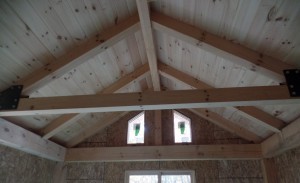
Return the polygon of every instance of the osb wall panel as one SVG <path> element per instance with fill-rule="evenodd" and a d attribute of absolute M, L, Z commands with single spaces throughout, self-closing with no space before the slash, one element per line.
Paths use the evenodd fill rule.
<path fill-rule="evenodd" d="M 3 183 L 53 183 L 53 174 L 56 166 L 56 162 L 37 157 L 17 150 L 4 146 L 0 145 L 0 182 Z"/>
<path fill-rule="evenodd" d="M 67 182 L 94 183 L 117 183 L 124 182 L 125 172 L 127 170 L 195 170 L 196 182 L 199 183 L 261 183 L 264 181 L 263 180 L 261 172 L 260 161 L 163 161 L 161 162 L 120 162 L 98 163 L 69 163 L 67 166 L 68 169 L 67 174 Z"/>
<path fill-rule="evenodd" d="M 127 135 L 128 121 L 134 117 L 142 111 L 138 111 L 140 112 L 132 112 L 127 115 L 126 115 L 116 122 L 108 127 L 104 129 L 97 134 L 87 139 L 82 143 L 81 143 L 76 147 L 108 147 L 127 146 Z M 154 118 L 154 112 L 152 111 L 146 111 L 145 114 L 145 128 L 144 145 L 154 145 L 154 122 L 153 124 Z"/>
<path fill-rule="evenodd" d="M 300 147 L 297 148 L 292 150 L 291 150 L 275 158 L 275 164 L 277 168 L 277 174 L 279 182 L 280 183 L 299 183 L 300 181 Z"/>
<path fill-rule="evenodd" d="M 202 118 L 187 110 L 176 110 L 191 119 L 192 135 L 192 143 L 190 144 L 238 144 L 249 143 L 248 141 L 244 140 L 233 134 L 228 132 L 208 121 Z M 175 144 L 174 142 L 173 119 L 173 115 L 172 110 L 163 110 L 162 112 L 162 116 L 163 140 L 163 144 L 166 145 L 171 145 Z"/>
<path fill-rule="evenodd" d="M 247 141 L 242 139 L 237 136 L 226 131 L 211 123 L 210 122 L 199 117 L 193 113 L 187 110 L 177 110 L 181 113 L 185 115 L 191 119 L 192 133 L 192 144 L 237 144 L 250 143 Z M 104 129 L 94 136 L 89 138 L 82 143 L 76 147 L 104 147 L 127 146 L 127 133 L 128 121 L 140 112 L 132 112 L 122 118 L 116 122 L 112 125 Z M 162 137 L 163 145 L 172 145 L 176 143 L 174 143 L 173 122 L 173 115 L 172 110 L 162 110 Z M 144 145 L 154 145 L 154 111 L 145 111 L 145 141 Z"/>
<path fill-rule="evenodd" d="M 67 172 L 66 179 L 66 183 L 103 183 L 104 177 L 104 163 L 71 163 L 67 165 Z"/>

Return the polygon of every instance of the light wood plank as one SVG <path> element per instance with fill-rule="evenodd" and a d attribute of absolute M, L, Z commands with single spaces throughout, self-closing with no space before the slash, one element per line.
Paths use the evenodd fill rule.
<path fill-rule="evenodd" d="M 188 90 L 147 92 L 110 94 L 92 95 L 66 96 L 35 98 L 21 98 L 17 110 L 1 111 L 0 116 L 16 116 L 27 115 L 50 114 L 84 113 L 95 112 L 131 111 L 140 110 L 178 109 L 179 108 L 203 108 L 237 106 L 260 105 L 293 104 L 300 104 L 300 97 L 291 97 L 286 86 L 282 85 L 278 86 L 243 87 L 229 88 L 210 89 L 202 90 Z"/>
<path fill-rule="evenodd" d="M 85 130 L 81 133 L 74 137 L 66 143 L 66 147 L 73 147 L 80 143 L 86 139 L 98 133 L 98 132 L 112 124 L 127 114 L 129 113 L 127 112 L 119 112 L 111 114 L 103 119 L 97 123 L 91 126 Z"/>
<path fill-rule="evenodd" d="M 7 146 L 26 152 L 41 157 L 56 161 L 64 161 L 66 150 L 65 148 L 48 140 L 44 140 L 39 136 L 35 134 L 9 122 L 1 118 L 0 119 L 0 143 Z"/>
<path fill-rule="evenodd" d="M 240 111 L 242 111 L 239 113 L 251 120 L 257 122 L 261 125 L 272 131 L 277 133 L 278 132 L 285 126 L 285 123 L 281 120 L 259 109 L 255 107 L 251 106 L 241 106 L 236 108 Z"/>
<path fill-rule="evenodd" d="M 242 145 L 188 145 L 160 146 L 152 146 L 130 147 L 114 147 L 92 148 L 74 148 L 68 149 L 66 157 L 66 162 L 80 162 L 103 161 L 107 162 L 114 161 L 140 161 L 175 160 L 201 160 L 224 159 L 258 159 L 262 157 L 261 153 L 261 149 L 260 145 L 254 144 L 244 144 Z"/>
<path fill-rule="evenodd" d="M 262 159 L 261 162 L 262 170 L 264 179 L 264 183 L 277 183 L 279 182 L 277 176 L 277 172 L 278 174 L 276 167 L 274 160 L 275 159 Z"/>
<path fill-rule="evenodd" d="M 276 132 L 279 132 L 281 128 L 285 127 L 285 123 L 279 119 L 255 107 L 249 106 L 245 106 L 243 107 L 237 107 L 238 111 L 239 109 L 239 114 L 240 114 L 262 126 L 263 126 L 269 130 Z M 189 85 L 197 89 L 206 89 L 213 88 L 213 87 L 191 76 L 173 68 L 161 62 L 160 61 L 158 65 L 159 69 L 159 73 L 165 77 L 170 79 L 179 81 Z"/>
<path fill-rule="evenodd" d="M 262 140 L 260 137 L 248 130 L 236 124 L 216 113 L 208 110 L 206 109 L 190 109 L 190 111 L 191 111 L 202 118 L 203 118 L 224 129 L 227 131 L 232 133 L 240 137 L 249 141 L 252 141 L 256 143 L 260 143 Z"/>
<path fill-rule="evenodd" d="M 155 91 L 160 91 L 160 84 L 157 66 L 157 59 L 156 52 L 154 44 L 152 29 L 150 17 L 150 14 L 147 0 L 136 0 L 139 17 L 140 18 L 141 28 L 144 40 L 148 61 L 150 68 L 151 75 L 153 86 Z"/>
<path fill-rule="evenodd" d="M 300 118 L 298 118 L 298 119 L 288 125 L 281 130 L 281 133 L 277 133 L 265 140 L 261 143 L 262 147 L 262 150 L 264 157 L 268 158 L 280 155 L 286 151 L 300 146 Z"/>
<path fill-rule="evenodd" d="M 48 139 L 56 134 L 69 126 L 84 116 L 83 114 L 67 114 L 59 117 L 53 121 L 48 124 L 47 126 L 42 129 L 41 129 L 39 133 L 44 137 L 42 138 Z M 149 68 L 148 64 L 144 64 L 144 65 L 140 67 L 131 73 L 130 73 L 108 87 L 97 93 L 100 94 L 111 93 L 115 92 L 124 87 L 130 83 L 135 80 L 139 80 L 142 78 L 144 78 L 149 70 Z"/>
<path fill-rule="evenodd" d="M 154 113 L 154 121 L 155 119 L 154 123 L 155 127 L 154 134 L 155 135 L 154 138 L 155 145 L 162 145 L 162 111 L 160 110 L 155 110 Z"/>
<path fill-rule="evenodd" d="M 61 76 L 73 68 L 104 51 L 109 47 L 114 44 L 123 39 L 128 35 L 132 34 L 138 30 L 139 30 L 138 16 L 135 15 L 111 28 L 102 33 L 97 36 L 92 38 L 84 44 L 76 47 L 71 51 L 56 60 L 36 71 L 24 78 L 19 81 L 18 84 L 24 85 L 23 94 L 29 95 L 36 90 L 44 86 L 53 80 Z"/>
<path fill-rule="evenodd" d="M 157 12 L 151 12 L 151 17 L 153 28 L 157 30 L 173 36 L 184 41 L 201 48 L 205 50 L 213 53 L 237 64 L 244 66 L 249 69 L 258 73 L 269 77 L 280 82 L 284 81 L 284 77 L 282 71 L 285 69 L 290 69 L 295 67 L 279 60 L 260 53 L 238 44 L 232 42 L 195 27 L 185 23 L 179 21 Z"/>
<path fill-rule="evenodd" d="M 51 138 L 53 136 L 69 126 L 83 117 L 86 114 L 65 114 L 61 116 L 60 116 L 52 121 L 39 131 L 39 134 L 41 134 L 42 138 L 47 139 Z"/>

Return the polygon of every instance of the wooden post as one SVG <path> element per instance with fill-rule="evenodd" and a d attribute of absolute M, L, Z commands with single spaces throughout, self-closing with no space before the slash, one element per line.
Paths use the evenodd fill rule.
<path fill-rule="evenodd" d="M 277 173 L 277 169 L 275 164 L 274 159 L 263 159 L 262 161 L 261 159 L 262 171 L 263 171 L 264 183 L 278 183 Z"/>
<path fill-rule="evenodd" d="M 57 162 L 53 175 L 53 182 L 58 183 L 66 183 L 66 178 L 67 170 L 66 163 L 62 162 Z"/>
<path fill-rule="evenodd" d="M 158 110 L 154 111 L 155 118 L 154 116 L 155 124 L 155 133 L 154 131 L 155 137 L 155 145 L 162 145 L 162 121 L 161 119 L 162 115 L 161 117 L 162 112 L 161 110 Z"/>

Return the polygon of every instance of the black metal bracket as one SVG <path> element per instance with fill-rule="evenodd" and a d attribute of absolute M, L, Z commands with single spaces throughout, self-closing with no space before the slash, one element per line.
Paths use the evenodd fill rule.
<path fill-rule="evenodd" d="M 288 89 L 289 89 L 290 95 L 292 97 L 300 97 L 300 69 L 288 69 L 290 70 L 285 70 L 283 71 L 285 76 L 286 81 Z"/>
<path fill-rule="evenodd" d="M 17 109 L 21 94 L 23 87 L 22 85 L 14 85 L 1 92 L 0 93 L 0 110 L 8 110 Z"/>

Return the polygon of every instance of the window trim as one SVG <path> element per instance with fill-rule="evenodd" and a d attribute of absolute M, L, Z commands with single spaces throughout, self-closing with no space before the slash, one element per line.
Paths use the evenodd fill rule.
<path fill-rule="evenodd" d="M 176 110 L 172 110 L 172 115 L 173 131 L 174 143 L 177 144 L 189 144 L 193 142 L 192 133 L 192 122 L 191 118 L 188 117 L 180 112 Z M 177 114 L 175 115 L 178 115 L 182 117 L 183 118 L 187 118 L 189 122 L 190 130 L 189 128 L 190 132 L 190 142 L 176 142 L 175 131 L 175 121 L 174 116 L 176 112 Z"/>
<path fill-rule="evenodd" d="M 126 170 L 125 173 L 125 183 L 129 183 L 129 176 L 132 175 L 158 175 L 158 183 L 161 183 L 161 176 L 164 175 L 190 175 L 191 177 L 191 183 L 196 183 L 195 176 L 195 170 Z"/>
<path fill-rule="evenodd" d="M 135 145 L 144 144 L 145 142 L 145 111 L 143 111 L 139 113 L 127 121 L 127 140 L 126 138 L 127 145 Z M 142 115 L 144 115 L 144 119 L 143 124 L 144 124 L 143 129 L 144 129 L 143 134 L 143 143 L 130 143 L 128 142 L 129 138 L 129 124 L 130 122 L 135 120 L 141 116 Z"/>

